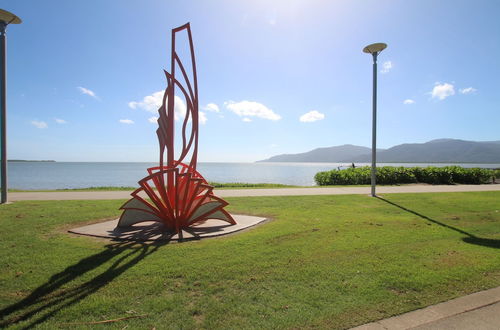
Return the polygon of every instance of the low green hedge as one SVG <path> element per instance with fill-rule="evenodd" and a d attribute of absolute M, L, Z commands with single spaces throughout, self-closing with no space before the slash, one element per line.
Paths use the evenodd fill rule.
<path fill-rule="evenodd" d="M 478 168 L 463 168 L 459 166 L 455 166 L 437 167 L 431 166 L 423 168 L 421 167 L 396 167 L 386 166 L 377 168 L 377 184 L 384 184 L 426 183 L 433 184 L 477 184 L 488 183 L 494 177 L 500 178 L 499 170 L 493 170 Z M 318 172 L 315 176 L 316 185 L 350 185 L 371 184 L 371 168 L 367 166 L 366 167 L 350 168 L 343 170 L 334 170 L 322 172 Z"/>

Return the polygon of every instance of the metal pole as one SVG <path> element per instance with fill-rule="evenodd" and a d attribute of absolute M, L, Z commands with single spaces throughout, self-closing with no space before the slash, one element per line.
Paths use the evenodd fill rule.
<path fill-rule="evenodd" d="M 6 29 L 7 23 L 0 21 L 0 48 L 1 63 L 0 63 L 2 71 L 0 79 L 1 81 L 0 95 L 1 101 L 1 139 L 0 143 L 1 155 L 1 171 L 0 175 L 1 179 L 1 199 L 0 201 L 2 204 L 7 202 L 7 148 L 6 141 L 7 137 L 6 132 L 7 125 L 6 124 Z"/>
<path fill-rule="evenodd" d="M 373 99 L 372 103 L 373 107 L 372 122 L 372 153 L 371 176 L 371 196 L 376 198 L 376 191 L 375 193 L 376 183 L 376 131 L 377 109 L 377 60 L 378 52 L 375 52 L 372 54 L 373 58 Z"/>

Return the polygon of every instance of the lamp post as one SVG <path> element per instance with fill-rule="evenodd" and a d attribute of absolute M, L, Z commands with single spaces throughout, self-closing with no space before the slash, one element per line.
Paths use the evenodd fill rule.
<path fill-rule="evenodd" d="M 377 58 L 381 51 L 385 49 L 388 46 L 384 43 L 376 43 L 366 46 L 362 52 L 371 54 L 373 59 L 373 91 L 372 108 L 373 108 L 372 115 L 372 153 L 371 176 L 371 196 L 376 197 L 375 187 L 376 185 L 376 135 L 377 103 Z"/>
<path fill-rule="evenodd" d="M 7 127 L 6 122 L 6 29 L 9 24 L 19 24 L 22 22 L 20 18 L 10 12 L 0 9 L 0 57 L 1 75 L 0 80 L 1 86 L 0 90 L 1 106 L 1 130 L 0 143 L 1 169 L 0 173 L 1 185 L 1 196 L 0 203 L 7 203 L 7 152 L 6 137 L 7 139 L 6 130 Z"/>

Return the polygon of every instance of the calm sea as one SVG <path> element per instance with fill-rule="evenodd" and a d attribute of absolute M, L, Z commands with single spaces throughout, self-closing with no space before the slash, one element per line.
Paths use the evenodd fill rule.
<path fill-rule="evenodd" d="M 16 189 L 51 189 L 80 188 L 104 186 L 138 186 L 136 182 L 146 176 L 146 169 L 157 165 L 156 163 L 94 162 L 9 162 L 8 171 L 9 188 Z M 314 185 L 314 176 L 316 172 L 346 167 L 350 164 L 330 163 L 198 163 L 198 170 L 208 181 L 225 183 L 230 182 L 261 183 L 276 183 L 307 186 Z M 444 166 L 452 164 L 405 164 L 381 163 L 377 166 L 426 166 L 430 165 L 439 166 Z M 499 168 L 500 164 L 453 164 L 466 167 Z M 366 163 L 359 163 L 355 166 L 370 165 Z"/>

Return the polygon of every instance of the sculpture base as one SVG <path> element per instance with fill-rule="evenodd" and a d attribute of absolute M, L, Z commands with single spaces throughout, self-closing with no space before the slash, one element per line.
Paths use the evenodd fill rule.
<path fill-rule="evenodd" d="M 202 224 L 183 230 L 179 235 L 165 230 L 162 224 L 155 222 L 144 222 L 132 226 L 121 228 L 117 227 L 118 219 L 94 224 L 72 229 L 68 231 L 74 234 L 105 238 L 116 240 L 138 241 L 142 242 L 147 241 L 171 241 L 196 240 L 225 235 L 237 232 L 256 225 L 266 220 L 266 218 L 242 215 L 232 215 L 237 223 L 232 225 L 220 220 L 212 219 L 208 220 Z"/>

